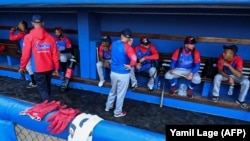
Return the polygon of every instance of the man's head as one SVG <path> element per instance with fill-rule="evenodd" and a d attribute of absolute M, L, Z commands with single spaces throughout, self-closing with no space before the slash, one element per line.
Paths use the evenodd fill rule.
<path fill-rule="evenodd" d="M 22 20 L 20 21 L 19 21 L 18 25 L 18 29 L 22 31 L 26 31 L 28 28 L 28 23 L 26 21 Z"/>
<path fill-rule="evenodd" d="M 55 33 L 56 37 L 61 38 L 63 34 L 63 29 L 59 26 L 57 27 L 55 27 Z"/>
<path fill-rule="evenodd" d="M 185 38 L 184 43 L 185 48 L 191 51 L 192 50 L 194 49 L 196 42 L 197 44 L 196 40 L 193 36 L 189 36 Z"/>
<path fill-rule="evenodd" d="M 140 40 L 141 47 L 142 46 L 146 48 L 148 48 L 150 43 L 151 43 L 148 38 L 144 37 L 143 36 Z"/>
<path fill-rule="evenodd" d="M 237 53 L 238 51 L 238 47 L 236 45 L 232 45 L 228 46 L 224 45 L 223 48 L 224 50 L 223 55 L 224 59 L 228 61 L 232 61 L 234 57 Z"/>
<path fill-rule="evenodd" d="M 43 26 L 44 24 L 43 18 L 39 15 L 33 15 L 32 17 L 32 21 L 31 21 L 33 26 L 36 27 Z"/>
<path fill-rule="evenodd" d="M 106 48 L 110 47 L 110 46 L 112 42 L 110 36 L 103 36 L 101 40 L 103 42 L 101 43 L 103 47 L 108 47 Z"/>
<path fill-rule="evenodd" d="M 132 31 L 130 29 L 126 28 L 122 30 L 121 33 L 121 40 L 127 43 L 129 43 L 131 41 L 132 35 Z"/>

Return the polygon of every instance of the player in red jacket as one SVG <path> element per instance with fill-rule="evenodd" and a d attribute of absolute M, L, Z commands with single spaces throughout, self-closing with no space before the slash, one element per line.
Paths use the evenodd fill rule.
<path fill-rule="evenodd" d="M 18 46 L 18 53 L 19 51 L 21 52 L 23 45 L 23 41 L 24 37 L 28 32 L 28 25 L 26 21 L 23 20 L 19 21 L 19 22 L 17 27 L 11 27 L 10 32 L 9 40 L 10 39 L 12 41 L 18 41 L 17 48 Z M 33 88 L 37 87 L 36 82 L 34 78 L 34 77 L 31 64 L 30 61 L 29 61 L 26 67 L 26 69 L 30 76 L 31 80 L 31 81 L 27 87 L 28 88 Z M 16 31 L 17 30 L 19 31 Z"/>
<path fill-rule="evenodd" d="M 40 94 L 43 101 L 46 100 L 50 100 L 51 86 L 51 81 L 53 70 L 56 76 L 57 74 L 58 76 L 59 62 L 59 58 L 58 51 L 54 37 L 49 34 L 43 27 L 44 24 L 43 19 L 40 15 L 33 15 L 32 20 L 32 24 L 35 28 L 30 31 L 30 33 L 25 36 L 24 41 L 20 66 L 19 72 L 23 72 L 30 58 L 31 58 L 31 62 L 34 67 L 34 72 L 35 79 L 37 82 L 39 94 Z"/>
<path fill-rule="evenodd" d="M 157 67 L 159 56 L 159 54 L 155 46 L 150 42 L 148 38 L 144 37 L 143 36 L 140 40 L 140 45 L 136 46 L 135 48 L 135 52 L 137 56 L 137 62 L 135 68 L 132 68 L 130 74 L 132 86 L 133 90 L 136 86 L 137 88 L 137 82 L 134 71 L 135 72 L 148 72 L 150 78 L 147 84 L 148 88 L 149 91 L 153 91 L 154 81 L 157 74 Z"/>

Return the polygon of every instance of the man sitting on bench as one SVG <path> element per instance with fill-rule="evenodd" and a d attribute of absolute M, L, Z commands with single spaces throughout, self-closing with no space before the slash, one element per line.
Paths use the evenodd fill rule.
<path fill-rule="evenodd" d="M 237 55 L 238 48 L 236 45 L 232 45 L 230 46 L 223 46 L 224 50 L 223 54 L 219 57 L 217 65 L 218 69 L 218 73 L 214 78 L 214 82 L 213 93 L 212 91 L 213 96 L 211 100 L 216 103 L 219 99 L 219 92 L 221 81 L 225 80 L 229 80 L 228 81 L 230 85 L 234 85 L 234 82 L 236 82 L 240 84 L 241 86 L 239 97 L 235 102 L 241 106 L 241 108 L 246 108 L 248 107 L 246 103 L 245 102 L 245 98 L 247 94 L 249 87 L 249 80 L 245 77 L 242 74 L 243 65 L 243 61 L 241 57 Z"/>
<path fill-rule="evenodd" d="M 171 86 L 170 94 L 174 94 L 177 92 L 178 88 L 176 85 L 177 81 L 177 77 L 178 79 L 180 76 L 184 77 L 191 82 L 188 87 L 187 92 L 187 96 L 188 98 L 192 98 L 193 97 L 192 92 L 196 84 L 200 84 L 201 80 L 200 75 L 198 72 L 198 71 L 200 67 L 200 54 L 198 50 L 196 49 L 195 48 L 196 41 L 194 37 L 190 36 L 188 38 L 187 36 L 184 42 L 184 47 L 179 48 L 173 52 L 171 63 L 170 65 L 170 69 L 165 75 L 165 80 L 166 78 L 169 82 Z"/>
<path fill-rule="evenodd" d="M 158 63 L 159 55 L 159 54 L 155 46 L 152 44 L 151 43 L 148 38 L 144 37 L 140 39 L 140 45 L 136 46 L 135 48 L 135 52 L 137 56 L 137 62 L 136 67 L 131 69 L 130 76 L 131 77 L 132 89 L 135 89 L 137 86 L 137 82 L 134 71 L 135 72 L 145 72 L 145 71 L 149 73 L 149 76 L 150 78 L 147 84 L 148 88 L 149 91 L 153 91 L 154 81 L 155 78 L 157 74 L 157 69 L 156 67 Z"/>
<path fill-rule="evenodd" d="M 102 87 L 105 81 L 103 72 L 103 68 L 109 68 L 110 70 L 111 54 L 111 46 L 112 42 L 110 36 L 105 36 L 100 40 L 102 41 L 101 44 L 98 49 L 98 54 L 99 60 L 96 64 L 96 66 L 98 74 L 100 80 L 98 84 L 99 87 Z"/>

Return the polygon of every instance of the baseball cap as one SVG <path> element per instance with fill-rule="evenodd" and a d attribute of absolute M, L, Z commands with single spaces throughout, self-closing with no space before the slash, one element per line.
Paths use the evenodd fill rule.
<path fill-rule="evenodd" d="M 131 38 L 132 36 L 132 31 L 130 29 L 126 28 L 122 30 L 121 33 L 121 34 L 127 38 Z"/>
<path fill-rule="evenodd" d="M 236 54 L 238 51 L 238 47 L 235 45 L 230 45 L 228 46 L 224 45 L 223 48 L 226 49 L 230 49 Z"/>
<path fill-rule="evenodd" d="M 43 22 L 43 18 L 39 15 L 33 15 L 32 18 L 32 22 L 37 23 L 42 23 Z"/>
<path fill-rule="evenodd" d="M 111 39 L 110 36 L 103 36 L 101 40 L 101 41 L 111 43 Z"/>
<path fill-rule="evenodd" d="M 197 43 L 195 38 L 193 36 L 189 36 L 185 38 L 184 43 L 185 44 L 196 44 Z"/>
<path fill-rule="evenodd" d="M 140 43 L 144 45 L 149 45 L 151 43 L 148 38 L 144 37 L 143 36 L 140 40 Z"/>

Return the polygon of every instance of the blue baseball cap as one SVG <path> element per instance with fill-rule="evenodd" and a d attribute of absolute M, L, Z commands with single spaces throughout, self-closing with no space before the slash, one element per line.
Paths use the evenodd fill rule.
<path fill-rule="evenodd" d="M 127 38 L 131 38 L 132 36 L 132 31 L 130 29 L 126 28 L 122 30 L 121 33 L 121 34 Z"/>
<path fill-rule="evenodd" d="M 33 15 L 32 18 L 32 22 L 37 23 L 42 23 L 43 22 L 43 18 L 39 15 Z"/>

